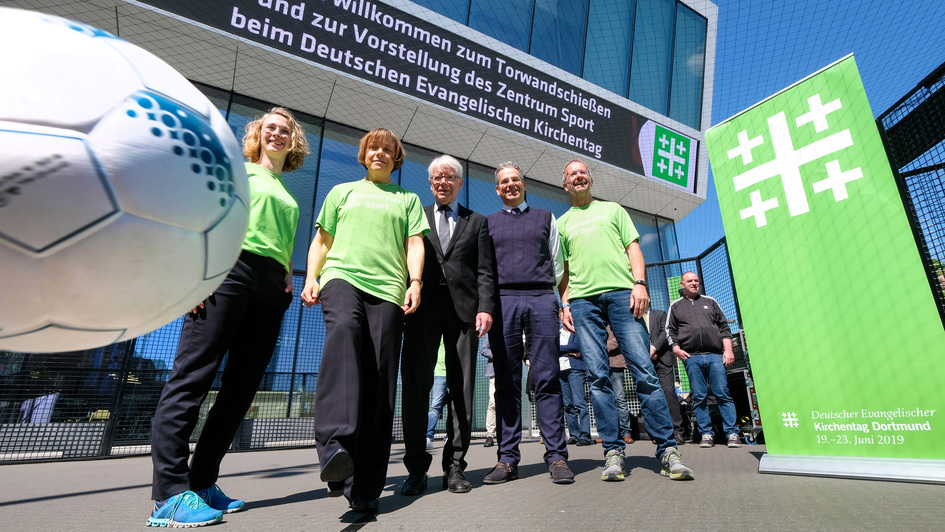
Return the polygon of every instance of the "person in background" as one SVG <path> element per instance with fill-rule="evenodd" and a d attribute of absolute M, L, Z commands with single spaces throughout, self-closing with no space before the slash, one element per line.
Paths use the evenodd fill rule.
<path fill-rule="evenodd" d="M 581 446 L 587 446 L 593 443 L 591 439 L 589 408 L 587 403 L 585 387 L 586 375 L 584 364 L 581 357 L 580 348 L 576 335 L 568 331 L 562 326 L 560 330 L 559 379 L 561 386 L 565 418 L 570 436 L 566 443 Z"/>
<path fill-rule="evenodd" d="M 708 409 L 708 387 L 716 398 L 728 448 L 737 448 L 741 446 L 735 406 L 728 389 L 726 368 L 734 363 L 734 357 L 731 332 L 723 312 L 714 298 L 700 294 L 700 280 L 694 272 L 685 272 L 680 281 L 684 294 L 670 305 L 666 325 L 667 340 L 674 354 L 684 363 L 692 392 L 692 405 L 701 435 L 700 448 L 710 448 L 714 446 L 714 435 Z"/>
<path fill-rule="evenodd" d="M 244 509 L 244 500 L 230 498 L 216 485 L 222 461 L 254 397 L 275 348 L 283 316 L 292 299 L 292 255 L 299 212 L 298 203 L 281 176 L 301 167 L 309 150 L 304 132 L 291 111 L 277 107 L 246 125 L 242 152 L 251 161 L 245 164 L 251 190 L 249 222 L 239 258 L 221 285 L 185 317 L 173 368 L 161 395 L 152 423 L 153 498 L 156 504 L 146 524 L 159 527 L 193 527 L 219 522 L 224 514 Z M 229 352 L 220 387 L 197 442 L 190 464 L 189 440 L 198 421 L 201 406 L 227 353 Z"/>
<path fill-rule="evenodd" d="M 432 450 L 435 426 L 441 417 L 448 390 L 446 377 L 445 360 L 445 348 L 442 339 L 437 354 L 437 359 L 433 378 L 432 397 L 428 417 L 428 423 L 426 441 L 426 447 L 427 451 Z"/>
<path fill-rule="evenodd" d="M 607 341 L 607 349 L 609 360 L 610 376 L 618 417 L 618 435 L 625 443 L 630 444 L 634 443 L 631 433 L 632 431 L 629 407 L 626 394 L 625 386 L 624 371 L 627 367 L 626 361 L 619 347 L 616 339 L 609 325 L 607 329 L 608 336 Z"/>
<path fill-rule="evenodd" d="M 485 375 L 489 381 L 489 397 L 486 416 L 486 438 L 483 447 L 491 447 L 495 445 L 497 423 L 496 422 L 495 395 L 495 374 L 492 360 L 493 357 L 487 334 L 482 340 L 481 355 L 488 360 L 485 371 Z"/>

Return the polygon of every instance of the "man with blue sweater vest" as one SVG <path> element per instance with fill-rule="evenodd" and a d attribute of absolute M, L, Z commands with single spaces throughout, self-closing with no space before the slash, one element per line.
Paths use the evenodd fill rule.
<path fill-rule="evenodd" d="M 503 210 L 488 216 L 489 231 L 494 244 L 497 267 L 498 306 L 502 319 L 496 321 L 490 333 L 496 389 L 496 408 L 499 420 L 497 464 L 484 478 L 484 484 L 499 484 L 518 478 L 518 464 L 521 458 L 519 447 L 522 435 L 521 392 L 524 339 L 530 354 L 530 374 L 534 382 L 538 423 L 546 449 L 544 457 L 554 484 L 569 484 L 574 482 L 574 475 L 568 467 L 561 390 L 558 378 L 559 327 L 555 289 L 562 277 L 564 268 L 556 222 L 550 211 L 529 207 L 525 202 L 525 184 L 521 168 L 511 161 L 500 165 L 496 171 L 496 192 L 503 202 Z"/>

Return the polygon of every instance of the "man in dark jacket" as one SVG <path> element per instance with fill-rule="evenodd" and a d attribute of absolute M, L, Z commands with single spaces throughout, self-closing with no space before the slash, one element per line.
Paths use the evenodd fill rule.
<path fill-rule="evenodd" d="M 431 231 L 424 236 L 425 258 L 421 282 L 421 305 L 416 312 L 405 318 L 401 365 L 403 425 L 405 451 L 404 462 L 409 474 L 401 489 L 403 495 L 420 496 L 427 488 L 427 472 L 434 458 L 426 449 L 429 401 L 439 343 L 443 339 L 448 393 L 447 408 L 447 439 L 442 452 L 443 487 L 453 493 L 468 493 L 472 487 L 465 476 L 466 456 L 470 442 L 476 362 L 479 339 L 488 332 L 493 322 L 495 284 L 494 259 L 486 217 L 458 204 L 458 194 L 463 185 L 462 166 L 454 157 L 443 155 L 433 160 L 428 168 L 429 181 L 435 202 L 424 208 Z"/>
<path fill-rule="evenodd" d="M 677 364 L 677 360 L 668 343 L 665 329 L 666 325 L 666 313 L 660 310 L 650 309 L 644 318 L 647 323 L 650 336 L 650 356 L 658 377 L 667 402 L 674 429 L 674 438 L 679 445 L 685 443 L 685 437 L 682 430 L 682 421 L 680 405 L 675 388 L 675 377 L 674 368 Z"/>
<path fill-rule="evenodd" d="M 702 437 L 699 447 L 708 448 L 714 446 L 714 436 L 707 407 L 708 385 L 716 398 L 727 439 L 727 447 L 740 447 L 739 433 L 736 424 L 736 414 L 734 404 L 728 390 L 726 368 L 734 363 L 731 336 L 724 313 L 713 298 L 700 294 L 700 280 L 694 272 L 685 272 L 681 281 L 684 296 L 670 304 L 666 327 L 667 340 L 675 355 L 684 362 L 693 396 L 692 405 Z"/>

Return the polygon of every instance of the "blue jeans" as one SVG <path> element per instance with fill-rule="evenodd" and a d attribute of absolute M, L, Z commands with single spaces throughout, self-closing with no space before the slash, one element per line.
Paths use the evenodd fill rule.
<path fill-rule="evenodd" d="M 584 370 L 570 369 L 559 373 L 566 422 L 571 436 L 579 440 L 590 440 L 590 424 L 589 415 L 585 392 L 585 386 L 586 374 Z"/>
<path fill-rule="evenodd" d="M 432 398 L 429 411 L 429 418 L 427 434 L 427 439 L 434 440 L 434 430 L 437 423 L 441 416 L 447 392 L 447 380 L 445 376 L 434 376 L 432 391 Z"/>
<path fill-rule="evenodd" d="M 727 374 L 721 354 L 705 353 L 707 354 L 694 354 L 684 361 L 693 397 L 692 403 L 700 433 L 704 435 L 714 435 L 711 424 L 707 401 L 708 392 L 707 383 L 716 398 L 726 436 L 739 433 L 736 424 L 736 410 L 727 386 Z"/>
<path fill-rule="evenodd" d="M 618 416 L 619 437 L 627 436 L 631 435 L 631 428 L 629 407 L 625 391 L 624 373 L 623 368 L 611 368 L 610 373 L 610 379 L 612 384 Z"/>
<path fill-rule="evenodd" d="M 609 359 L 606 349 L 606 323 L 610 324 L 635 383 L 647 432 L 657 444 L 656 457 L 661 458 L 666 449 L 677 446 L 673 436 L 673 428 L 666 400 L 649 356 L 649 337 L 643 318 L 635 318 L 630 308 L 631 290 L 616 290 L 589 297 L 570 299 L 572 316 L 591 386 L 592 401 L 598 430 L 605 452 L 625 449 L 625 442 L 618 436 L 619 422 L 610 375 Z"/>

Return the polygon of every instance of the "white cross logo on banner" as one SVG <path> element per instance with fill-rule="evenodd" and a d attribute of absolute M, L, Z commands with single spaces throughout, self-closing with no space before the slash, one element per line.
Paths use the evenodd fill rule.
<path fill-rule="evenodd" d="M 780 176 L 787 207 L 791 217 L 809 212 L 810 208 L 800 170 L 802 166 L 852 146 L 854 142 L 848 128 L 796 149 L 790 135 L 789 124 L 784 111 L 767 118 L 768 131 L 775 158 L 734 177 L 733 182 L 736 191 L 741 191 L 773 177 Z M 846 184 L 863 176 L 859 167 L 844 172 L 840 170 L 839 161 L 835 160 L 825 164 L 828 177 L 811 185 L 815 193 L 832 190 L 836 202 L 848 198 Z M 807 100 L 810 110 L 794 120 L 798 129 L 811 122 L 818 133 L 828 128 L 827 115 L 842 107 L 839 98 L 822 105 L 820 95 L 816 94 Z M 779 206 L 777 198 L 763 199 L 760 190 L 753 190 L 750 194 L 751 205 L 740 211 L 742 220 L 754 216 L 757 228 L 767 224 L 766 212 Z M 738 146 L 726 152 L 730 160 L 740 156 L 743 166 L 754 161 L 750 150 L 764 144 L 764 136 L 760 135 L 750 138 L 747 130 L 738 132 Z"/>
<path fill-rule="evenodd" d="M 816 94 L 808 99 L 808 103 L 810 107 L 810 111 L 802 115 L 796 119 L 796 124 L 798 128 L 807 123 L 813 122 L 816 132 L 822 132 L 828 128 L 826 115 L 841 108 L 841 103 L 839 99 L 834 100 L 825 105 L 821 105 L 820 95 Z"/>

